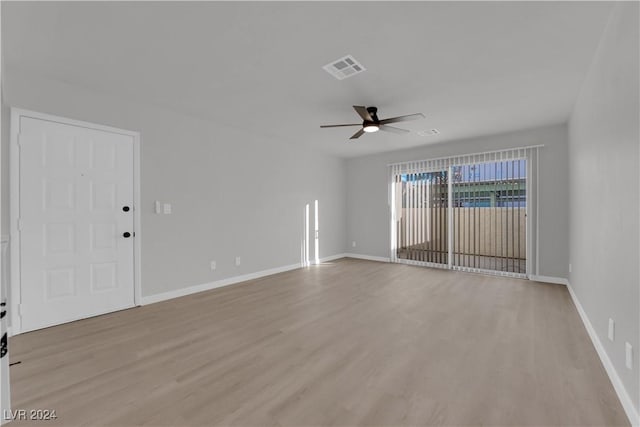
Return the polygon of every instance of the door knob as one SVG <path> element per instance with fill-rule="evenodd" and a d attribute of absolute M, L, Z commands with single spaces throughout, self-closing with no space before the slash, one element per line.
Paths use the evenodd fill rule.
<path fill-rule="evenodd" d="M 125 212 L 128 212 L 130 209 L 130 207 L 128 206 L 123 206 L 122 210 Z"/>
<path fill-rule="evenodd" d="M 123 235 L 124 238 L 129 238 L 131 235 L 131 233 L 129 232 L 124 232 Z"/>

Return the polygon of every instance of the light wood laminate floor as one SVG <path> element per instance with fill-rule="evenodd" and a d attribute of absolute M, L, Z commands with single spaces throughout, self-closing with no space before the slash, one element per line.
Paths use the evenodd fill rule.
<path fill-rule="evenodd" d="M 342 425 L 628 425 L 624 412 L 564 286 L 361 260 L 344 259 L 181 298 L 20 335 L 10 340 L 11 362 L 22 361 L 11 367 L 13 409 L 56 409 L 57 422 L 37 422 L 41 425 L 279 425 L 283 426 Z"/>

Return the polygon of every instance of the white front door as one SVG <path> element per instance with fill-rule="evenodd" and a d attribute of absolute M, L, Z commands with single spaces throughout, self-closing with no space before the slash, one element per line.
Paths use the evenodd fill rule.
<path fill-rule="evenodd" d="M 19 176 L 20 300 L 21 332 L 28 331 L 122 309 L 134 306 L 134 266 L 133 167 L 134 146 L 133 136 L 51 121 L 21 116 L 19 124 Z"/>

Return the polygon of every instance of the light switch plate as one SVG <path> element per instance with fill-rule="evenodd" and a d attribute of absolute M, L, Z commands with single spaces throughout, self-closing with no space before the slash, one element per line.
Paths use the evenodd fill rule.
<path fill-rule="evenodd" d="M 632 345 L 628 342 L 625 343 L 626 367 L 629 369 L 633 369 L 633 349 Z"/>
<path fill-rule="evenodd" d="M 156 200 L 155 203 L 155 212 L 156 214 L 160 214 L 162 213 L 161 202 Z"/>
<path fill-rule="evenodd" d="M 235 264 L 236 266 L 240 266 L 241 262 L 241 259 L 238 255 L 235 259 Z"/>
<path fill-rule="evenodd" d="M 172 205 L 168 203 L 165 203 L 163 207 L 163 210 L 164 214 L 171 214 L 172 212 Z"/>

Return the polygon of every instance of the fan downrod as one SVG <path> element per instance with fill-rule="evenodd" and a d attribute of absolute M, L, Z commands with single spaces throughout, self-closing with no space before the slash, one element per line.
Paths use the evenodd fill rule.
<path fill-rule="evenodd" d="M 380 122 L 377 116 L 377 107 L 367 107 L 366 109 L 367 111 L 370 115 L 373 120 L 374 123 Z"/>

